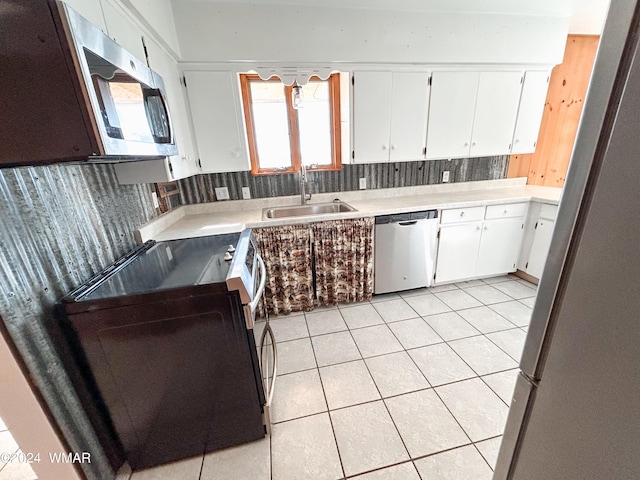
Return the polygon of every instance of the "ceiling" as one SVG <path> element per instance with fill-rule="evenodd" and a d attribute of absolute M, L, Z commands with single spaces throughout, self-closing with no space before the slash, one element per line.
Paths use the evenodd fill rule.
<path fill-rule="evenodd" d="M 610 0 L 481 0 L 331 0 L 195 0 L 216 3 L 237 3 L 266 5 L 271 4 L 299 6 L 323 6 L 333 8 L 354 8 L 388 10 L 421 11 L 433 11 L 459 13 L 464 12 L 536 15 L 570 17 L 569 33 L 576 33 L 599 34 L 603 25 Z M 177 3 L 186 0 L 172 0 Z"/>

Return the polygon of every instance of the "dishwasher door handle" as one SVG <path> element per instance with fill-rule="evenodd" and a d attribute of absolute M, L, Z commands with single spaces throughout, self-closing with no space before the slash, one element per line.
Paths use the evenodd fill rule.
<path fill-rule="evenodd" d="M 417 220 L 412 220 L 414 221 L 398 222 L 398 225 L 403 226 L 411 226 L 417 224 Z"/>

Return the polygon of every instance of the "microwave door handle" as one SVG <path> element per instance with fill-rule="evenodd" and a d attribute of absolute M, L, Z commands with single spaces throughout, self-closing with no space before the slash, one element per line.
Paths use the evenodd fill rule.
<path fill-rule="evenodd" d="M 146 88 L 144 92 L 145 110 L 149 124 L 152 128 L 152 134 L 155 140 L 161 143 L 174 143 L 172 123 L 167 103 L 164 95 L 161 89 L 157 88 Z M 166 122 L 167 128 L 167 136 L 158 136 L 153 127 L 155 123 L 153 120 L 154 115 L 150 111 L 149 98 L 156 97 L 161 101 L 163 116 Z"/>

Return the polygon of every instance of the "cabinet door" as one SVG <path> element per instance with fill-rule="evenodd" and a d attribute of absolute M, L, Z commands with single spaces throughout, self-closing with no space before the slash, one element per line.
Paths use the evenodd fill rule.
<path fill-rule="evenodd" d="M 551 220 L 540 219 L 536 224 L 534 237 L 526 268 L 526 272 L 531 275 L 539 279 L 541 276 L 546 260 L 554 227 L 554 222 Z"/>
<path fill-rule="evenodd" d="M 353 90 L 353 146 L 355 154 L 354 163 L 374 163 L 387 162 L 389 158 L 389 146 L 391 115 L 391 104 L 392 72 L 355 72 Z"/>
<path fill-rule="evenodd" d="M 435 281 L 438 283 L 443 283 L 470 278 L 475 276 L 475 272 L 481 235 L 481 222 L 474 222 L 455 225 L 441 226 L 437 258 L 436 276 Z"/>
<path fill-rule="evenodd" d="M 179 155 L 171 157 L 170 170 L 174 179 L 181 179 L 198 173 L 197 159 L 188 112 L 185 90 L 181 80 L 176 61 L 151 39 L 147 38 L 146 42 L 148 57 L 148 66 L 161 75 L 164 83 Z"/>
<path fill-rule="evenodd" d="M 476 276 L 480 277 L 497 275 L 515 271 L 519 253 L 521 248 L 523 233 L 523 220 L 519 218 L 490 221 L 486 221 L 482 227 L 482 234 L 476 267 Z"/>
<path fill-rule="evenodd" d="M 522 85 L 522 72 L 481 72 L 480 75 L 471 142 L 470 156 L 475 157 L 510 153 Z"/>
<path fill-rule="evenodd" d="M 198 152 L 203 173 L 214 173 L 251 170 L 244 127 L 240 110 L 241 105 L 239 91 L 239 87 L 234 74 L 230 72 L 210 71 L 186 71 L 185 74 L 193 124 Z"/>
<path fill-rule="evenodd" d="M 390 161 L 400 161 L 421 160 L 425 157 L 423 153 L 426 143 L 427 122 L 429 103 L 429 74 L 425 72 L 394 72 L 392 78 L 391 109 L 390 136 Z"/>
<path fill-rule="evenodd" d="M 512 154 L 531 153 L 535 151 L 542 118 L 544 111 L 550 75 L 548 71 L 527 71 L 525 75 L 515 129 L 512 150 Z"/>
<path fill-rule="evenodd" d="M 476 72 L 433 72 L 431 85 L 426 158 L 430 159 L 460 157 L 469 157 L 470 142 L 473 126 L 476 97 L 480 74 Z"/>
<path fill-rule="evenodd" d="M 142 32 L 138 27 L 131 19 L 127 17 L 125 13 L 105 0 L 102 5 L 108 34 L 116 43 L 141 60 L 145 59 L 144 47 L 142 41 Z"/>

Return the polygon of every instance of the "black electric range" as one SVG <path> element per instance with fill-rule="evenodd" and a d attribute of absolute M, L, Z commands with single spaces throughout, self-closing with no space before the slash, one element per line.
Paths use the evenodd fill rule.
<path fill-rule="evenodd" d="M 126 459 L 134 470 L 144 468 L 261 438 L 268 427 L 264 419 L 265 396 L 253 332 L 252 308 L 247 306 L 258 301 L 259 256 L 250 230 L 239 233 L 158 242 L 150 241 L 134 250 L 65 297 L 58 307 L 58 318 L 68 346 L 67 368 L 76 370 L 75 379 L 90 415 L 115 469 Z"/>

